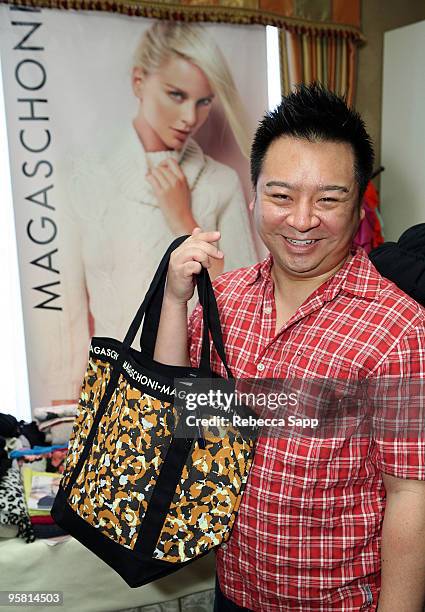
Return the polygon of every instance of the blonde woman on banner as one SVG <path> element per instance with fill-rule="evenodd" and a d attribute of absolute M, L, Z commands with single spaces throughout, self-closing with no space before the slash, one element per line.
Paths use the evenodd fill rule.
<path fill-rule="evenodd" d="M 175 235 L 190 234 L 196 225 L 205 230 L 219 229 L 221 233 L 220 247 L 225 254 L 224 263 L 209 270 L 212 277 L 224 271 L 254 263 L 257 259 L 245 201 L 238 175 L 233 169 L 207 156 L 192 137 L 207 120 L 213 104 L 220 103 L 242 153 L 249 157 L 249 135 L 245 130 L 244 111 L 226 60 L 206 29 L 198 25 L 169 22 L 155 22 L 143 36 L 136 52 L 132 76 L 133 91 L 138 100 L 138 112 L 129 127 L 101 156 L 83 158 L 74 165 L 68 195 L 66 234 L 68 312 L 64 312 L 64 324 L 71 331 L 70 346 L 73 363 L 69 384 L 54 394 L 57 401 L 76 398 L 87 358 L 87 348 L 90 335 L 123 338 L 130 322 L 144 295 L 162 255 Z"/>

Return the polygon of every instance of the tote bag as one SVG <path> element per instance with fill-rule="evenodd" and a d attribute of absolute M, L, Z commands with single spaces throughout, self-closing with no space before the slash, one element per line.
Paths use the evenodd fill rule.
<path fill-rule="evenodd" d="M 197 277 L 197 288 L 203 311 L 203 332 L 201 360 L 198 368 L 165 365 L 154 361 L 153 356 L 170 254 L 187 237 L 182 237 L 173 242 L 164 256 L 147 293 L 123 341 L 101 337 L 92 338 L 87 369 L 83 380 L 78 411 L 69 444 L 62 481 L 51 512 L 54 521 L 112 567 L 133 588 L 164 576 L 205 554 L 229 538 L 246 483 L 254 452 L 254 437 L 251 430 L 242 431 L 230 425 L 224 435 L 212 435 L 210 431 L 178 435 L 184 417 L 177 406 L 174 384 L 175 378 L 219 378 L 210 367 L 210 336 L 230 380 L 232 376 L 226 362 L 217 306 L 208 273 L 205 269 Z M 143 321 L 140 350 L 130 347 Z M 244 415 L 251 412 L 244 408 Z"/>

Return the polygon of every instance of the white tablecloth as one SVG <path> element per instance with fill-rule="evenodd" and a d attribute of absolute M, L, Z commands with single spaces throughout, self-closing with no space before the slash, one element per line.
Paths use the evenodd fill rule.
<path fill-rule="evenodd" d="M 0 590 L 34 590 L 63 591 L 65 604 L 61 607 L 45 607 L 26 606 L 15 608 L 0 606 L 0 610 L 7 612 L 12 609 L 27 610 L 57 610 L 61 612 L 116 612 L 123 609 L 171 600 L 195 592 L 214 588 L 215 554 L 211 553 L 177 572 L 150 584 L 134 589 L 130 588 L 118 574 L 73 538 L 66 542 L 50 546 L 40 539 L 29 545 L 19 538 L 0 540 Z"/>

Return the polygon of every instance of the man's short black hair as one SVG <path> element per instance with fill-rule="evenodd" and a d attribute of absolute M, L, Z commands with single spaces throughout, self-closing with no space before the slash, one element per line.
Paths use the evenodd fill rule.
<path fill-rule="evenodd" d="M 365 124 L 358 113 L 347 106 L 345 99 L 331 92 L 318 83 L 314 83 L 310 85 L 298 85 L 295 91 L 284 97 L 278 107 L 265 115 L 256 132 L 251 151 L 251 179 L 255 189 L 269 147 L 278 137 L 288 136 L 315 142 L 326 141 L 331 142 L 346 143 L 352 146 L 355 159 L 355 176 L 359 189 L 359 201 L 362 198 L 373 171 L 374 155 L 372 141 L 365 128 Z"/>

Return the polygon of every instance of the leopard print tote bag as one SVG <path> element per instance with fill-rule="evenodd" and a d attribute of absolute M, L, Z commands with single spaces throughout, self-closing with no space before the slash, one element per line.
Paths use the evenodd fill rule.
<path fill-rule="evenodd" d="M 202 357 L 198 368 L 170 366 L 154 362 L 153 356 L 170 254 L 187 237 L 181 237 L 173 242 L 164 256 L 147 293 L 123 341 L 101 337 L 92 337 L 87 366 L 82 385 L 77 414 L 69 444 L 62 481 L 51 512 L 55 522 L 112 567 L 132 587 L 138 587 L 175 571 L 228 540 L 246 483 L 254 452 L 255 442 L 253 432 L 230 425 L 223 431 L 184 427 L 185 419 L 176 399 L 175 379 L 220 378 L 210 367 L 210 336 L 229 377 L 223 381 L 231 382 L 232 374 L 227 365 L 216 304 L 209 276 L 205 268 L 197 279 L 197 288 L 203 311 Z M 131 345 L 141 325 L 141 351 L 136 351 Z M 237 406 L 247 416 L 249 408 Z"/>

